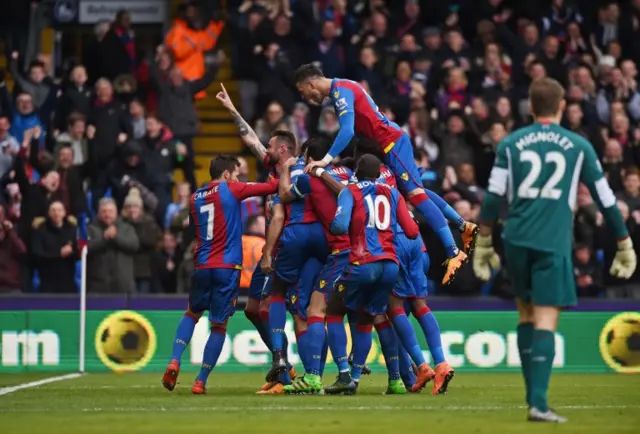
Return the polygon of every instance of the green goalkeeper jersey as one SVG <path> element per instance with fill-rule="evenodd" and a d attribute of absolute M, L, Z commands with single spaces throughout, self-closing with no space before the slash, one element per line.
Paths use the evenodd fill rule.
<path fill-rule="evenodd" d="M 503 238 L 511 244 L 547 252 L 570 252 L 573 238 L 573 220 L 579 183 L 585 183 L 596 202 L 602 210 L 606 220 L 618 238 L 627 236 L 626 227 L 616 206 L 616 199 L 605 177 L 592 145 L 582 137 L 556 124 L 534 123 L 507 136 L 497 147 L 495 163 L 489 180 L 488 193 L 482 208 L 481 221 L 493 221 L 497 217 L 498 199 L 506 196 L 508 203 L 508 214 L 504 223 Z"/>

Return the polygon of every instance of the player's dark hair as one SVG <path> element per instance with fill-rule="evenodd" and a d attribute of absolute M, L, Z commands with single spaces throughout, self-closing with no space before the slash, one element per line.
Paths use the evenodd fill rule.
<path fill-rule="evenodd" d="M 624 177 L 625 179 L 631 176 L 635 175 L 636 176 L 640 176 L 640 170 L 636 167 L 629 167 L 625 172 Z"/>
<path fill-rule="evenodd" d="M 322 70 L 318 67 L 312 64 L 304 64 L 299 67 L 294 73 L 294 83 L 297 84 L 311 79 L 324 77 Z"/>
<path fill-rule="evenodd" d="M 349 168 L 350 170 L 355 171 L 356 167 L 356 159 L 353 157 L 345 157 L 340 160 L 336 165 L 336 166 Z"/>
<path fill-rule="evenodd" d="M 232 172 L 236 167 L 240 166 L 240 162 L 238 160 L 235 156 L 225 155 L 224 154 L 218 156 L 211 161 L 209 171 L 210 176 L 212 180 L 220 178 L 226 170 L 227 171 Z"/>
<path fill-rule="evenodd" d="M 270 139 L 276 137 L 279 143 L 285 143 L 289 152 L 293 155 L 297 155 L 296 150 L 297 152 L 297 142 L 295 136 L 292 132 L 283 130 L 276 130 L 271 133 Z"/>
<path fill-rule="evenodd" d="M 45 64 L 41 61 L 37 60 L 34 60 L 30 62 L 28 66 L 28 72 L 30 72 L 35 68 L 40 68 L 44 69 L 45 68 Z"/>
<path fill-rule="evenodd" d="M 382 161 L 372 154 L 365 154 L 358 159 L 356 172 L 356 176 L 360 181 L 364 180 L 375 181 L 380 175 L 380 169 L 382 165 Z"/>
<path fill-rule="evenodd" d="M 534 81 L 530 87 L 530 101 L 533 117 L 556 116 L 560 111 L 561 103 L 564 98 L 564 89 L 559 82 L 551 78 L 546 77 Z"/>
<path fill-rule="evenodd" d="M 384 154 L 381 147 L 380 143 L 375 140 L 368 138 L 360 138 L 355 148 L 354 156 L 357 161 L 362 156 L 366 154 L 371 154 L 375 156 L 382 161 L 384 160 Z"/>
<path fill-rule="evenodd" d="M 328 139 L 321 137 L 315 137 L 306 141 L 304 146 L 306 145 L 305 157 L 310 158 L 314 161 L 321 161 L 329 151 L 330 145 Z"/>

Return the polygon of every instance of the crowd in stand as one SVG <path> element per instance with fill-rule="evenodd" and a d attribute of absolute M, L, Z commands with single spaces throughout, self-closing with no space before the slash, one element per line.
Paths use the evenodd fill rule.
<path fill-rule="evenodd" d="M 534 0 L 523 3 L 509 0 L 249 0 L 228 2 L 228 29 L 234 77 L 240 81 L 240 108 L 262 138 L 275 129 L 290 129 L 301 142 L 319 133 L 333 138 L 340 126 L 331 107 L 310 107 L 301 102 L 290 76 L 298 65 L 313 61 L 328 75 L 360 81 L 386 115 L 403 127 L 413 140 L 416 160 L 425 170 L 424 185 L 443 195 L 467 221 L 477 218 L 497 145 L 507 133 L 530 122 L 527 100 L 530 81 L 548 75 L 566 85 L 567 108 L 563 125 L 592 141 L 637 246 L 640 242 L 640 135 L 640 97 L 637 80 L 640 51 L 640 0 L 615 1 L 567 0 Z M 215 78 L 219 57 L 207 55 L 214 47 L 224 23 L 207 22 L 190 1 L 160 47 L 138 47 L 127 12 L 120 13 L 112 23 L 99 23 L 83 58 L 66 62 L 59 77 L 52 70 L 50 57 L 41 55 L 27 63 L 18 52 L 10 52 L 9 69 L 15 88 L 0 87 L 0 290 L 76 292 L 78 247 L 88 239 L 89 292 L 186 292 L 191 258 L 187 205 L 193 186 L 193 138 L 197 133 L 197 115 L 193 103 Z M 640 297 L 640 271 L 628 282 L 617 281 L 606 273 L 616 249 L 586 188 L 580 186 L 576 213 L 574 265 L 577 290 L 581 296 Z M 464 267 L 454 286 L 431 289 L 440 295 L 512 294 L 504 269 L 487 285 L 482 285 L 470 267 Z M 445 257 L 428 227 L 422 230 L 435 265 Z M 264 235 L 264 221 L 253 218 L 246 224 L 248 237 Z M 173 171 L 182 168 L 186 182 L 173 186 Z M 245 215 L 260 214 L 260 207 L 250 200 Z M 440 267 L 433 267 L 435 281 Z"/>

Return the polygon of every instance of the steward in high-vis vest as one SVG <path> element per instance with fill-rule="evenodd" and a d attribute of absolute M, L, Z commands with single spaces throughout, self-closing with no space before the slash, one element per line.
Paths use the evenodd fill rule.
<path fill-rule="evenodd" d="M 205 68 L 204 56 L 206 52 L 214 48 L 218 38 L 224 27 L 224 21 L 217 22 L 209 21 L 207 25 L 203 25 L 196 3 L 192 2 L 183 7 L 182 18 L 177 19 L 165 38 L 165 45 L 173 54 L 176 66 L 180 69 L 185 79 L 189 81 L 201 79 L 205 73 Z M 204 90 L 195 95 L 195 99 L 202 99 L 207 95 Z"/>

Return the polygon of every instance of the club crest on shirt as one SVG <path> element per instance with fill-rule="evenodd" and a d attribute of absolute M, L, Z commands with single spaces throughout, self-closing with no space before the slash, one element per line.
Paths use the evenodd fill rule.
<path fill-rule="evenodd" d="M 295 303 L 297 299 L 298 298 L 294 295 L 292 295 L 291 298 L 291 303 L 294 304 L 295 304 Z"/>
<path fill-rule="evenodd" d="M 322 289 L 326 286 L 327 282 L 325 280 L 321 280 L 319 283 L 320 289 Z"/>
<path fill-rule="evenodd" d="M 333 94 L 333 97 L 337 99 L 339 96 L 339 91 L 337 90 L 335 90 Z"/>
<path fill-rule="evenodd" d="M 401 177 L 404 181 L 408 181 L 409 177 L 408 179 L 408 175 L 407 173 L 403 173 L 402 172 Z"/>

